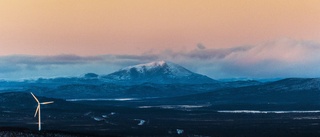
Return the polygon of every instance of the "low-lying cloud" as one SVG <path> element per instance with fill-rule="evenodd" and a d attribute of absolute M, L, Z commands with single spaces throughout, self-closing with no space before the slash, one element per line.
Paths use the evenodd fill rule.
<path fill-rule="evenodd" d="M 15 79 L 32 78 L 45 77 L 68 76 L 79 76 L 88 72 L 92 72 L 100 74 L 107 74 L 126 66 L 160 60 L 167 60 L 181 65 L 193 71 L 218 79 L 223 78 L 244 77 L 251 78 L 308 77 L 320 77 L 320 54 L 320 44 L 312 41 L 300 41 L 289 39 L 283 39 L 279 40 L 267 42 L 258 45 L 247 45 L 229 48 L 222 48 L 216 49 L 208 48 L 202 44 L 196 45 L 194 50 L 190 51 L 182 51 L 180 52 L 168 50 L 158 53 L 146 53 L 139 55 L 109 55 L 87 56 L 67 55 L 45 56 L 14 55 L 10 56 L 4 56 L 0 57 L 0 79 Z"/>

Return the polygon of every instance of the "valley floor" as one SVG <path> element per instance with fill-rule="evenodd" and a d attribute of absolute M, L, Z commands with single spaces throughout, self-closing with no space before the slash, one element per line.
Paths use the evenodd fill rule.
<path fill-rule="evenodd" d="M 37 118 L 33 117 L 32 111 L 19 113 L 2 111 L 0 113 L 0 127 L 10 127 L 8 128 L 0 128 L 0 132 L 1 136 L 33 136 L 31 134 L 38 136 L 42 136 L 47 132 L 46 136 L 51 136 L 52 131 L 62 132 L 52 136 L 77 136 L 81 135 L 96 136 L 190 136 L 199 137 L 203 136 L 234 137 L 268 137 L 272 136 L 283 137 L 287 136 L 294 137 L 320 136 L 320 131 L 319 127 L 320 121 L 320 114 L 317 110 L 303 113 L 289 112 L 291 113 L 246 113 L 246 111 L 234 113 L 233 111 L 226 111 L 218 112 L 209 108 L 177 110 L 175 109 L 151 108 L 133 108 L 109 107 L 105 109 L 99 110 L 78 112 L 72 111 L 63 111 L 55 112 L 54 110 L 44 109 L 43 114 L 43 132 L 37 132 Z M 64 133 L 65 132 L 77 133 L 75 135 Z M 18 131 L 9 128 L 18 129 Z"/>

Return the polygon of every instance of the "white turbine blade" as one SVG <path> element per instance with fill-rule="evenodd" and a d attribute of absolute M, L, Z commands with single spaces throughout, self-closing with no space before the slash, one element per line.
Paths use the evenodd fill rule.
<path fill-rule="evenodd" d="M 39 101 L 36 97 L 32 92 L 30 92 L 36 101 L 39 103 Z"/>
<path fill-rule="evenodd" d="M 40 106 L 39 104 L 36 109 L 34 117 L 36 117 L 37 114 L 39 110 Z"/>
<path fill-rule="evenodd" d="M 54 101 L 50 101 L 48 102 L 43 102 L 39 104 L 49 104 L 54 103 Z"/>

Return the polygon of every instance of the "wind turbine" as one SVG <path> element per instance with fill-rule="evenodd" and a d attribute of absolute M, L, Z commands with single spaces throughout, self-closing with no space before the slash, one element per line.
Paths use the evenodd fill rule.
<path fill-rule="evenodd" d="M 32 92 L 30 92 L 31 94 L 34 98 L 38 104 L 37 108 L 36 109 L 34 117 L 36 117 L 36 116 L 38 112 L 38 122 L 39 132 L 41 129 L 41 119 L 40 110 L 40 106 L 43 105 L 54 103 L 54 101 L 44 102 L 40 103 L 38 99 L 36 97 Z"/>

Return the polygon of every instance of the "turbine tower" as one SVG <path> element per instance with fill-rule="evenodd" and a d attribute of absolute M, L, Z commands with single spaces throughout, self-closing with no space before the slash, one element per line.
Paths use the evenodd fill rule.
<path fill-rule="evenodd" d="M 32 92 L 30 92 L 31 94 L 34 98 L 38 104 L 37 108 L 36 109 L 34 117 L 36 117 L 36 116 L 38 112 L 38 122 L 39 132 L 41 129 L 41 122 L 40 107 L 42 105 L 54 103 L 54 101 L 44 102 L 40 103 L 38 99 L 36 97 Z"/>

